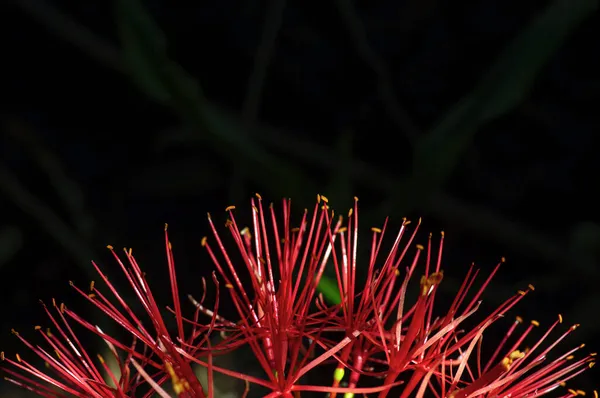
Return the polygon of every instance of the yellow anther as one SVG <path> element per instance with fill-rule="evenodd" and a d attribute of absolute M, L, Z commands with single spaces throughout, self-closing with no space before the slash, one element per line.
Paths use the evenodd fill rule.
<path fill-rule="evenodd" d="M 428 294 L 433 286 L 437 285 L 442 281 L 443 277 L 443 271 L 439 271 L 441 272 L 434 273 L 430 275 L 427 278 L 424 274 L 421 279 L 421 294 L 424 296 Z"/>

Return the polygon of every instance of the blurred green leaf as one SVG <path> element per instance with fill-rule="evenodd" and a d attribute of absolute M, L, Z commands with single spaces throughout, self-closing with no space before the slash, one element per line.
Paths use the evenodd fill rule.
<path fill-rule="evenodd" d="M 440 189 L 470 145 L 478 129 L 485 123 L 506 113 L 514 108 L 528 95 L 540 71 L 580 23 L 598 8 L 598 0 L 555 0 L 525 28 L 499 56 L 472 92 L 462 99 L 445 115 L 437 126 L 417 143 L 413 164 L 413 175 L 408 184 L 397 189 L 390 204 L 404 204 L 402 211 L 409 211 L 421 201 Z M 389 205 L 384 207 L 389 211 Z"/>
<path fill-rule="evenodd" d="M 17 227 L 13 226 L 3 226 L 0 230 L 0 267 L 10 261 L 22 247 L 23 243 L 23 238 L 21 230 Z"/>
<path fill-rule="evenodd" d="M 245 134 L 241 122 L 229 118 L 206 100 L 199 84 L 178 65 L 170 60 L 166 52 L 166 41 L 163 34 L 139 0 L 117 0 L 117 21 L 122 44 L 122 51 L 133 79 L 143 91 L 155 100 L 169 106 L 177 113 L 184 123 L 192 127 L 197 136 L 209 145 L 212 150 L 230 160 L 239 159 L 247 163 L 252 172 L 247 174 L 255 184 L 269 188 L 279 194 L 285 192 L 286 196 L 302 196 L 303 192 L 311 192 L 312 196 L 316 190 L 311 183 L 299 169 L 263 149 Z"/>
<path fill-rule="evenodd" d="M 318 291 L 322 293 L 326 301 L 333 304 L 337 304 L 341 303 L 341 298 L 337 283 L 334 279 L 326 275 L 322 275 L 318 285 Z"/>
<path fill-rule="evenodd" d="M 151 60 L 147 53 L 146 46 L 151 45 L 161 52 L 166 50 L 166 41 L 162 32 L 155 26 L 150 18 L 144 12 L 140 12 L 140 4 L 136 1 L 119 1 L 117 16 L 119 35 L 122 46 L 122 54 L 126 67 L 129 69 L 130 75 L 136 84 L 150 97 L 159 102 L 164 104 L 168 103 L 169 97 L 168 90 L 161 80 L 160 77 L 151 66 Z M 144 32 L 143 37 L 151 37 L 154 43 L 143 43 L 139 40 L 140 32 Z"/>
<path fill-rule="evenodd" d="M 134 175 L 128 183 L 127 188 L 130 193 L 136 195 L 156 198 L 157 197 L 174 197 L 195 195 L 199 195 L 219 188 L 225 183 L 225 179 L 223 175 L 219 170 L 215 170 L 207 160 L 195 158 L 183 158 L 160 164 L 143 168 L 138 174 Z"/>

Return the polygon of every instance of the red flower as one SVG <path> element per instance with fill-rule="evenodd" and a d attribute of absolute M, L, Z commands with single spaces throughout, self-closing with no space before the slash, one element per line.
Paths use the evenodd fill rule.
<path fill-rule="evenodd" d="M 252 200 L 252 229 L 238 229 L 231 207 L 227 209 L 230 217 L 226 224 L 238 248 L 242 261 L 235 265 L 226 249 L 209 215 L 209 221 L 223 260 L 219 260 L 216 253 L 205 238 L 203 243 L 223 279 L 240 317 L 240 329 L 267 377 L 264 381 L 248 375 L 230 374 L 272 390 L 271 396 L 291 397 L 292 391 L 355 392 L 366 393 L 380 391 L 384 387 L 353 389 L 325 386 L 303 385 L 298 383 L 301 377 L 331 357 L 360 335 L 360 329 L 352 330 L 313 359 L 312 355 L 318 346 L 323 347 L 321 336 L 325 325 L 336 315 L 337 307 L 328 307 L 321 301 L 320 309 L 313 309 L 312 303 L 317 300 L 317 288 L 332 250 L 332 234 L 326 199 L 322 202 L 320 196 L 310 219 L 306 210 L 298 228 L 291 228 L 291 203 L 284 200 L 281 224 L 277 220 L 273 206 L 269 206 L 269 214 L 264 214 L 261 197 L 257 195 L 257 202 Z M 250 280 L 248 286 L 241 282 L 240 272 L 244 267 Z M 305 341 L 311 342 L 307 347 Z"/>
<path fill-rule="evenodd" d="M 410 222 L 404 220 L 391 249 L 382 257 L 382 244 L 388 222 L 373 231 L 365 283 L 357 283 L 358 245 L 358 212 L 357 199 L 344 225 L 343 217 L 335 220 L 325 197 L 319 196 L 312 214 L 305 210 L 297 228 L 292 227 L 290 201 L 284 200 L 280 219 L 271 205 L 265 213 L 260 195 L 252 203 L 252 227 L 239 229 L 231 207 L 226 225 L 238 250 L 228 251 L 210 216 L 208 220 L 214 236 L 214 244 L 205 238 L 202 243 L 217 268 L 213 278 L 218 293 L 212 310 L 190 297 L 196 312 L 189 319 L 183 315 L 171 245 L 164 229 L 173 306 L 168 309 L 175 320 L 176 331 L 169 331 L 144 275 L 130 251 L 125 251 L 128 266 L 113 252 L 144 312 L 137 314 L 95 263 L 95 267 L 112 296 L 111 300 L 92 283 L 89 294 L 76 287 L 77 291 L 130 334 L 133 342 L 127 344 L 101 330 L 61 304 L 52 303 L 58 314 L 45 309 L 58 333 L 40 332 L 48 348 L 33 344 L 15 332 L 18 338 L 48 364 L 44 372 L 17 355 L 16 360 L 3 357 L 8 380 L 43 396 L 114 397 L 169 396 L 162 385 L 169 380 L 178 397 L 214 397 L 213 378 L 214 371 L 267 388 L 269 397 L 299 397 L 301 392 L 344 393 L 346 398 L 359 394 L 378 393 L 383 398 L 402 383 L 400 397 L 426 395 L 452 398 L 544 395 L 593 365 L 593 354 L 572 361 L 573 356 L 583 345 L 549 358 L 559 344 L 576 326 L 550 339 L 563 320 L 560 316 L 530 349 L 522 347 L 537 323 L 533 321 L 519 336 L 516 332 L 522 321 L 518 317 L 489 357 L 484 359 L 482 339 L 487 330 L 498 323 L 533 287 L 516 293 L 493 311 L 475 321 L 482 295 L 503 261 L 475 288 L 478 271 L 472 265 L 452 302 L 436 304 L 436 295 L 443 278 L 442 261 L 443 234 L 436 254 L 430 236 L 427 248 L 413 244 L 419 225 L 406 237 Z M 214 365 L 212 357 L 233 352 L 248 345 L 264 374 L 263 378 Z M 112 371 L 100 356 L 94 361 L 71 327 L 73 321 L 104 339 L 118 364 L 119 372 Z M 341 303 L 327 304 L 317 289 L 328 264 L 333 264 Z M 225 286 L 239 318 L 236 322 L 218 315 L 220 285 Z M 336 366 L 332 385 L 306 384 L 307 375 L 329 369 L 331 364 Z M 192 370 L 193 364 L 208 368 L 208 384 L 203 387 Z M 416 298 L 409 287 L 415 273 L 421 273 Z M 365 379 L 380 380 L 375 387 L 357 387 Z M 224 339 L 213 346 L 209 338 L 217 331 Z M 351 372 L 346 387 L 341 387 L 346 371 Z M 208 320 L 199 322 L 201 314 Z"/>
<path fill-rule="evenodd" d="M 124 252 L 130 267 L 124 264 L 111 246 L 108 247 L 123 271 L 140 303 L 150 324 L 150 328 L 141 320 L 142 314 L 136 314 L 120 293 L 96 264 L 92 263 L 113 297 L 112 302 L 92 281 L 89 294 L 70 283 L 81 295 L 106 314 L 132 336 L 132 344 L 126 344 L 107 334 L 62 304 L 58 305 L 53 301 L 57 316 L 44 307 L 58 334 L 37 328 L 49 346 L 49 350 L 31 344 L 18 333 L 12 331 L 21 341 L 43 359 L 52 373 L 38 369 L 24 360 L 17 353 L 16 361 L 2 356 L 3 360 L 25 373 L 20 373 L 9 367 L 2 368 L 11 376 L 11 381 L 43 396 L 66 396 L 40 382 L 44 382 L 74 396 L 83 397 L 148 397 L 162 390 L 161 385 L 170 378 L 174 391 L 181 397 L 198 397 L 203 398 L 207 396 L 192 370 L 190 356 L 210 356 L 210 351 L 207 347 L 209 334 L 215 330 L 226 330 L 229 325 L 218 317 L 216 311 L 208 311 L 196 302 L 198 308 L 192 321 L 184 318 L 182 313 L 171 246 L 165 226 L 165 239 L 167 250 L 167 257 L 174 308 L 171 312 L 175 315 L 177 329 L 175 337 L 168 331 L 160 309 L 153 296 L 145 277 L 130 250 Z M 70 321 L 74 321 L 101 337 L 107 344 L 118 365 L 120 376 L 116 375 L 107 365 L 100 355 L 94 360 L 72 330 Z M 209 313 L 211 320 L 207 325 L 198 324 L 199 312 Z M 191 327 L 191 332 L 186 337 L 184 324 Z"/>

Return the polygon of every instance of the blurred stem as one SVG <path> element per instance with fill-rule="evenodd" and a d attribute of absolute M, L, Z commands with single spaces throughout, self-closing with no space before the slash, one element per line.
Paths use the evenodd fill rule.
<path fill-rule="evenodd" d="M 90 239 L 92 235 L 94 221 L 91 215 L 86 211 L 85 206 L 84 194 L 77 183 L 69 177 L 63 168 L 59 158 L 51 151 L 47 149 L 41 139 L 35 135 L 33 131 L 25 124 L 17 120 L 10 120 L 5 124 L 6 129 L 11 136 L 19 141 L 31 155 L 33 159 L 38 165 L 40 170 L 47 175 L 51 184 L 62 201 L 64 210 L 69 213 L 71 222 L 75 224 L 78 233 L 83 235 L 86 239 Z"/>
<path fill-rule="evenodd" d="M 93 252 L 85 241 L 56 214 L 52 210 L 52 209 L 33 195 L 19 182 L 18 178 L 7 169 L 4 165 L 0 165 L 0 190 L 9 198 L 14 202 L 14 204 L 37 221 L 47 233 L 59 243 L 74 259 L 78 264 L 86 266 L 80 267 L 88 272 L 88 277 L 95 275 L 93 268 L 87 266 L 91 260 L 95 257 Z"/>
<path fill-rule="evenodd" d="M 256 122 L 260 108 L 267 75 L 268 68 L 271 63 L 275 50 L 278 33 L 282 25 L 283 19 L 283 15 L 287 2 L 286 0 L 272 0 L 267 7 L 261 41 L 256 51 L 252 73 L 249 78 L 242 111 L 242 117 L 243 127 L 240 133 L 250 136 L 252 129 Z M 246 175 L 247 168 L 244 162 L 234 159 L 234 166 L 231 179 L 229 184 L 230 188 L 230 200 L 235 200 L 243 196 L 245 191 L 244 182 Z"/>
<path fill-rule="evenodd" d="M 244 124 L 249 132 L 251 127 L 255 124 L 260 107 L 268 68 L 270 64 L 275 50 L 277 37 L 283 21 L 283 14 L 286 4 L 286 0 L 271 0 L 270 4 L 267 9 L 261 42 L 257 49 L 254 59 L 253 71 L 249 79 L 243 107 L 242 116 Z"/>
<path fill-rule="evenodd" d="M 387 113 L 396 125 L 409 139 L 413 140 L 417 137 L 419 130 L 412 120 L 409 114 L 403 107 L 395 94 L 393 80 L 385 61 L 369 44 L 366 30 L 356 9 L 351 0 L 336 0 L 336 4 L 343 21 L 351 36 L 358 54 L 373 71 L 377 78 L 377 89 L 380 100 Z"/>
<path fill-rule="evenodd" d="M 52 5 L 42 0 L 12 0 L 13 4 L 19 7 L 34 19 L 46 27 L 51 33 L 72 44 L 99 62 L 106 67 L 126 74 L 126 72 L 118 51 L 115 46 L 94 34 L 91 30 L 82 25 L 63 12 Z"/>
<path fill-rule="evenodd" d="M 538 256 L 552 263 L 564 265 L 567 251 L 566 247 L 558 244 L 542 234 L 529 230 L 524 226 L 506 219 L 499 215 L 464 203 L 459 200 L 440 193 L 437 197 L 422 205 L 428 210 L 442 218 L 460 223 L 476 232 L 509 245 L 529 256 Z M 49 29 L 54 34 L 73 44 L 99 62 L 112 69 L 126 73 L 117 49 L 50 5 L 40 0 L 21 0 L 13 2 Z M 260 128 L 261 134 L 255 138 L 328 169 L 335 169 L 336 165 L 328 150 L 314 143 L 299 140 L 290 134 L 284 136 L 282 132 Z M 353 178 L 373 187 L 381 190 L 387 194 L 394 191 L 396 186 L 402 182 L 396 177 L 387 175 L 364 161 L 354 159 L 350 165 Z M 368 45 L 363 27 L 358 24 L 354 10 L 346 0 L 337 0 L 340 10 L 344 10 L 344 17 L 352 30 L 363 55 L 369 59 L 374 70 L 386 72 L 379 78 L 387 79 L 386 71 Z M 73 251 L 79 258 L 90 259 L 90 254 L 82 255 L 80 247 L 64 240 L 68 232 L 68 227 L 61 240 L 66 247 L 74 246 Z M 0 169 L 0 182 L 5 191 L 6 185 L 15 181 L 7 171 Z M 42 211 L 38 214 L 47 222 L 51 216 Z M 9 184 L 19 194 L 19 185 Z M 36 203 L 33 201 L 28 204 L 37 209 Z"/>

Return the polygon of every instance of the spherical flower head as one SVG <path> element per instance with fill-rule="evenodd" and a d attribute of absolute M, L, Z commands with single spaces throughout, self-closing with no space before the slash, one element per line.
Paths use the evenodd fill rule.
<path fill-rule="evenodd" d="M 584 345 L 559 353 L 558 344 L 578 326 L 562 329 L 562 315 L 528 347 L 524 344 L 540 323 L 533 321 L 522 331 L 523 321 L 519 316 L 495 344 L 492 355 L 482 355 L 483 337 L 492 326 L 503 322 L 507 315 L 534 287 L 517 292 L 488 314 L 478 314 L 486 288 L 505 260 L 500 261 L 480 283 L 478 269 L 472 264 L 453 299 L 439 303 L 439 287 L 443 282 L 443 232 L 437 245 L 431 233 L 426 245 L 417 244 L 419 225 L 403 220 L 389 250 L 382 250 L 390 222 L 372 228 L 366 244 L 368 259 L 359 255 L 358 198 L 346 217 L 336 217 L 324 196 L 319 195 L 312 211 L 304 210 L 299 223 L 293 226 L 291 201 L 284 200 L 279 211 L 273 204 L 266 209 L 259 194 L 251 202 L 251 226 L 239 227 L 232 206 L 227 207 L 225 227 L 236 249 L 230 251 L 212 216 L 207 217 L 213 236 L 200 241 L 216 269 L 211 278 L 217 292 L 212 308 L 204 307 L 205 291 L 198 300 L 188 295 L 187 304 L 194 314 L 184 316 L 172 248 L 165 226 L 165 240 L 172 305 L 164 309 L 156 302 L 146 278 L 129 249 L 124 251 L 125 262 L 109 247 L 129 283 L 132 294 L 143 310 L 135 312 L 123 293 L 113 285 L 97 264 L 93 263 L 108 294 L 92 283 L 86 291 L 71 284 L 81 295 L 131 335 L 129 343 L 108 334 L 62 304 L 52 303 L 53 312 L 43 305 L 56 332 L 37 327 L 47 348 L 31 343 L 15 331 L 15 335 L 47 364 L 43 371 L 16 354 L 15 360 L 2 355 L 7 380 L 44 396 L 125 397 L 158 395 L 169 398 L 168 385 L 177 397 L 215 397 L 214 372 L 244 381 L 246 388 L 239 396 L 246 396 L 252 388 L 262 389 L 268 397 L 297 397 L 309 393 L 350 398 L 362 394 L 379 394 L 382 398 L 393 391 L 402 397 L 432 395 L 450 398 L 545 395 L 594 365 L 594 353 L 575 360 L 574 356 Z M 103 356 L 93 356 L 73 331 L 71 323 L 79 324 L 101 338 L 107 345 L 119 371 L 107 366 Z M 262 376 L 215 365 L 215 355 L 235 354 L 245 346 L 251 351 Z M 312 385 L 310 375 L 331 371 L 332 382 Z M 218 311 L 221 299 L 231 300 L 237 313 L 226 316 Z M 338 299 L 333 302 L 322 295 L 323 281 L 334 287 Z M 202 385 L 192 367 L 205 367 L 209 378 Z M 175 330 L 169 330 L 165 316 L 174 318 Z M 565 390 L 568 396 L 581 393 L 577 390 Z M 358 278 L 356 270 L 362 268 L 364 278 Z M 369 388 L 360 385 L 370 378 Z M 210 337 L 221 336 L 217 343 Z"/>

